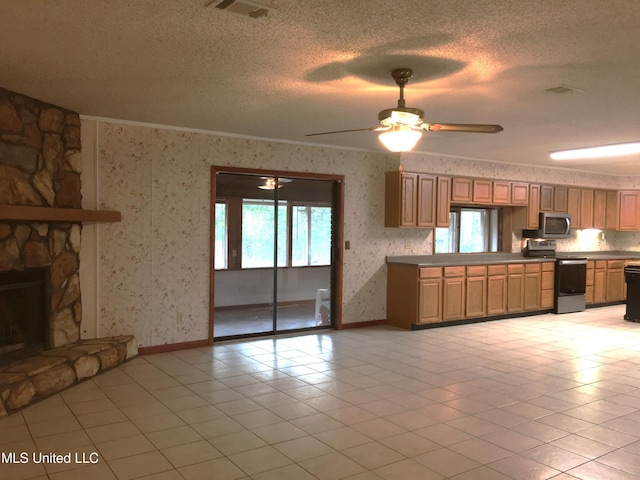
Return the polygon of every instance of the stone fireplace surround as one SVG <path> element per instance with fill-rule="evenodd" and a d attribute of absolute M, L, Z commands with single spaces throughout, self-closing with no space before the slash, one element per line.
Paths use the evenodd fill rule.
<path fill-rule="evenodd" d="M 46 281 L 47 338 L 46 351 L 36 359 L 30 359 L 29 366 L 13 364 L 0 366 L 0 417 L 52 393 L 73 383 L 119 363 L 136 354 L 132 336 L 95 340 L 91 347 L 83 347 L 87 342 L 80 341 L 82 314 L 79 268 L 81 224 L 76 222 L 0 220 L 0 271 L 19 271 L 36 268 L 47 268 L 48 274 Z M 63 209 L 82 209 L 80 176 L 82 168 L 79 114 L 0 88 L 0 205 L 14 205 Z M 39 390 L 34 377 L 50 371 L 59 371 L 62 377 L 47 382 L 47 387 Z M 62 352 L 61 360 L 51 361 L 56 352 Z M 89 362 L 90 367 L 80 365 Z"/>

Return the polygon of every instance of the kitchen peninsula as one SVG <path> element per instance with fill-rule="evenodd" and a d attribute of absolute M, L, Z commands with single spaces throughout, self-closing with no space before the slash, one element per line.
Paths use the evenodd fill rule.
<path fill-rule="evenodd" d="M 554 282 L 555 258 L 538 258 L 524 257 L 518 253 L 466 253 L 387 257 L 387 320 L 389 324 L 408 329 L 418 329 L 552 312 L 554 305 Z M 580 256 L 588 258 L 586 297 L 588 307 L 621 303 L 627 298 L 623 270 L 626 263 L 637 263 L 640 259 L 640 252 L 614 251 L 598 251 L 594 252 L 571 252 L 571 256 Z"/>

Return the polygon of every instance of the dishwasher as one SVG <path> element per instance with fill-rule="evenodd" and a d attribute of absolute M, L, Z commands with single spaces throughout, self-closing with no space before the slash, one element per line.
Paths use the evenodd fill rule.
<path fill-rule="evenodd" d="M 554 313 L 566 313 L 582 311 L 585 309 L 586 276 L 587 266 L 587 259 L 582 257 L 563 256 L 556 259 L 555 271 L 554 294 L 555 292 Z"/>

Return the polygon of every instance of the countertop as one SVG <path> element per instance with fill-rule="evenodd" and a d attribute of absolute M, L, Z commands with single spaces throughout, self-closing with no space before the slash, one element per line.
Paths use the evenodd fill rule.
<path fill-rule="evenodd" d="M 413 265 L 418 267 L 429 266 L 450 266 L 473 265 L 504 263 L 530 263 L 556 261 L 553 257 L 543 258 L 525 257 L 520 253 L 465 253 L 461 254 L 414 255 L 408 256 L 386 256 L 386 263 L 391 263 Z M 634 259 L 640 260 L 640 252 L 634 251 L 598 251 L 596 252 L 557 252 L 557 258 L 578 257 L 593 260 Z"/>

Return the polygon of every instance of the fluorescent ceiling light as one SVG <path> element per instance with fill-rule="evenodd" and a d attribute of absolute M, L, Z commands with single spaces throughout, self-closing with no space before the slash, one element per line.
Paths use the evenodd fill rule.
<path fill-rule="evenodd" d="M 610 157 L 629 155 L 640 153 L 640 142 L 628 142 L 630 143 L 625 143 L 574 149 L 551 152 L 550 155 L 551 159 L 556 160 L 561 160 L 584 159 Z"/>

